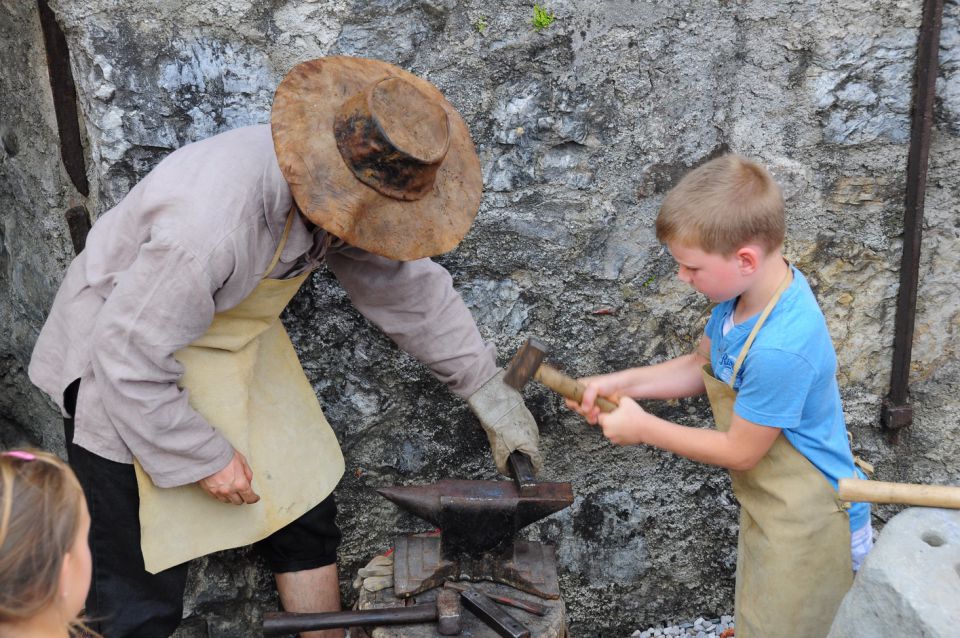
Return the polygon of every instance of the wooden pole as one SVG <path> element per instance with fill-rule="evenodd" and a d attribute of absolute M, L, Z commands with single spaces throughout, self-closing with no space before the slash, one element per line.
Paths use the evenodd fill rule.
<path fill-rule="evenodd" d="M 853 479 L 839 479 L 839 496 L 841 500 L 851 502 L 863 502 L 904 504 L 921 506 L 960 509 L 960 487 L 937 485 L 898 483 Z"/>

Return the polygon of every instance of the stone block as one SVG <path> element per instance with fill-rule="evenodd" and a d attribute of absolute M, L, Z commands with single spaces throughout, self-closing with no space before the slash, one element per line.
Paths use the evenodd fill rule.
<path fill-rule="evenodd" d="M 888 522 L 874 548 L 868 556 L 851 589 L 843 601 L 827 638 L 860 638 L 864 636 L 910 636 L 936 638 L 955 636 L 960 623 L 960 511 L 929 508 L 911 508 L 900 513 Z"/>

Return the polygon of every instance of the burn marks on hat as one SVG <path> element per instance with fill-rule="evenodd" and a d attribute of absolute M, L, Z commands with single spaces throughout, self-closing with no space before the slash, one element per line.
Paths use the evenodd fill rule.
<path fill-rule="evenodd" d="M 432 190 L 437 172 L 449 148 L 449 126 L 446 113 L 440 105 L 424 96 L 416 87 L 400 78 L 388 77 L 376 83 L 343 104 L 334 120 L 334 134 L 339 152 L 350 169 L 359 180 L 386 196 L 399 200 L 414 201 L 423 197 Z"/>

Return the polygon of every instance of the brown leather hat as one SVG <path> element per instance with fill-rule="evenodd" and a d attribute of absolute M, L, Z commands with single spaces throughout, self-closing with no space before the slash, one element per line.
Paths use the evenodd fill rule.
<path fill-rule="evenodd" d="M 482 189 L 481 167 L 467 126 L 453 107 L 431 83 L 388 63 L 363 58 L 329 57 L 303 62 L 289 72 L 276 91 L 271 118 L 273 141 L 281 170 L 297 204 L 309 220 L 352 245 L 389 258 L 408 261 L 452 250 L 466 235 L 478 210 Z"/>

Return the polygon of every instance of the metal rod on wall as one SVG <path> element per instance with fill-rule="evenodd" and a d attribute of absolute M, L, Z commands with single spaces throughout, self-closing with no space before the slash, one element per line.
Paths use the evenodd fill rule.
<path fill-rule="evenodd" d="M 45 44 L 49 76 L 60 140 L 60 148 L 61 158 L 66 171 L 77 191 L 85 197 L 89 196 L 89 190 L 79 124 L 76 89 L 70 65 L 68 46 L 63 32 L 46 0 L 38 0 L 39 16 Z"/>
<path fill-rule="evenodd" d="M 938 69 L 938 56 L 943 6 L 943 0 L 924 0 L 921 26 L 918 43 L 910 143 L 907 164 L 903 244 L 899 289 L 894 334 L 894 349 L 891 371 L 890 394 L 884 399 L 881 411 L 881 421 L 883 428 L 895 434 L 902 428 L 911 425 L 913 418 L 913 408 L 909 401 L 909 373 L 912 354 L 921 247 L 921 240 L 928 158 L 933 117 L 933 107 Z"/>

